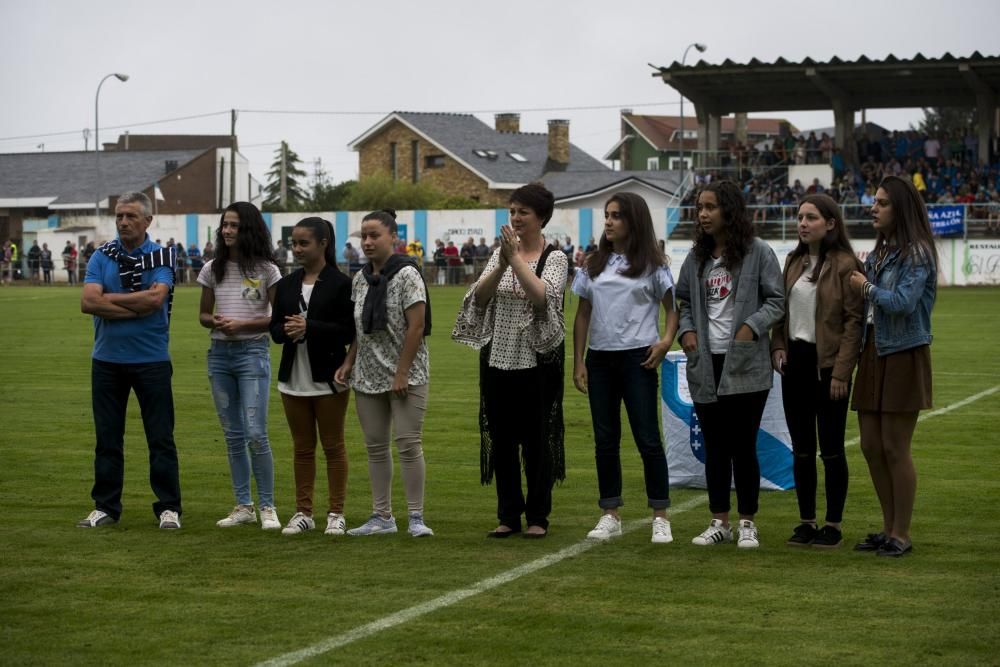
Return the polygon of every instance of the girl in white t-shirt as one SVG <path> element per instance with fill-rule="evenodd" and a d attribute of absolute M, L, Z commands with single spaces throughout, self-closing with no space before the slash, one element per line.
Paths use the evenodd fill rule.
<path fill-rule="evenodd" d="M 669 543 L 673 539 L 666 509 L 670 506 L 667 463 L 659 428 L 657 387 L 659 367 L 676 334 L 679 323 L 673 300 L 673 277 L 656 241 L 651 216 L 644 198 L 625 192 L 612 196 L 605 205 L 605 226 L 597 251 L 590 256 L 586 266 L 576 274 L 572 289 L 581 298 L 574 323 L 574 385 L 589 398 L 594 431 L 600 506 L 604 513 L 588 538 L 605 540 L 622 535 L 618 508 L 623 505 L 620 450 L 621 430 L 620 409 L 624 401 L 635 442 L 642 458 L 648 507 L 653 509 L 652 543 Z M 661 338 L 657 327 L 661 303 L 666 313 L 666 328 Z"/>
<path fill-rule="evenodd" d="M 199 320 L 202 326 L 211 329 L 208 368 L 213 397 L 225 437 L 236 505 L 228 516 L 216 522 L 219 528 L 257 522 L 251 495 L 251 474 L 257 485 L 261 527 L 265 529 L 281 528 L 274 504 L 273 460 L 268 437 L 267 420 L 271 373 L 268 332 L 275 285 L 281 277 L 271 252 L 270 234 L 258 209 L 248 202 L 235 202 L 224 211 L 216 236 L 218 255 L 202 267 L 197 280 L 202 286 Z"/>

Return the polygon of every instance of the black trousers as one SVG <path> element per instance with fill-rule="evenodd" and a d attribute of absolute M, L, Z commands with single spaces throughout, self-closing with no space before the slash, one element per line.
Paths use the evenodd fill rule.
<path fill-rule="evenodd" d="M 124 438 L 126 413 L 130 391 L 134 390 L 140 406 L 149 455 L 149 481 L 157 501 L 153 503 L 153 512 L 157 517 L 165 510 L 181 511 L 181 498 L 177 452 L 173 437 L 174 421 L 174 409 L 171 384 L 172 366 L 170 362 L 138 364 L 120 364 L 92 360 L 92 401 L 97 443 L 94 466 L 95 480 L 91 495 L 97 508 L 118 519 L 122 512 L 121 498 L 124 479 Z"/>
<path fill-rule="evenodd" d="M 790 341 L 782 384 L 783 406 L 792 441 L 794 457 L 793 470 L 801 519 L 816 519 L 817 472 L 816 461 L 818 428 L 819 449 L 825 472 L 826 522 L 841 523 L 848 487 L 848 468 L 844 444 L 844 438 L 850 391 L 849 384 L 846 398 L 834 401 L 830 399 L 832 368 L 818 369 L 816 345 L 801 341 Z"/>
<path fill-rule="evenodd" d="M 705 470 L 710 510 L 713 514 L 730 512 L 731 507 L 730 495 L 731 481 L 735 483 L 739 515 L 755 515 L 758 509 L 760 473 L 756 450 L 757 435 L 769 391 L 765 391 L 719 396 L 715 403 L 694 403 L 702 431 L 705 449 Z M 712 359 L 716 388 L 719 383 L 726 355 L 712 355 Z"/>
<path fill-rule="evenodd" d="M 553 479 L 552 460 L 548 452 L 545 401 L 542 389 L 543 385 L 540 368 L 507 371 L 488 367 L 484 384 L 486 409 L 494 455 L 494 469 L 497 498 L 497 515 L 499 522 L 515 530 L 521 529 L 521 514 L 529 524 L 548 528 L 548 517 L 551 511 Z M 523 458 L 527 497 L 522 491 L 521 476 L 521 462 Z"/>

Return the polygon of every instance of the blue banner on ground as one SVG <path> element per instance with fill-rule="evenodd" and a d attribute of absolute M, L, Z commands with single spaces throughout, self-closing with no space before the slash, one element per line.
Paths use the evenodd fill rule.
<path fill-rule="evenodd" d="M 937 205 L 928 207 L 928 212 L 932 233 L 936 236 L 961 236 L 964 231 L 964 221 L 965 205 Z"/>

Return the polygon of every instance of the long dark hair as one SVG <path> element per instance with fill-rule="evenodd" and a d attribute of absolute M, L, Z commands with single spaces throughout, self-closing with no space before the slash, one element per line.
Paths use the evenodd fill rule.
<path fill-rule="evenodd" d="M 914 257 L 932 261 L 935 272 L 938 265 L 938 256 L 930 225 L 925 203 L 911 180 L 892 176 L 885 176 L 878 186 L 888 194 L 892 210 L 896 243 L 904 254 L 911 253 Z M 877 231 L 874 253 L 881 253 L 887 248 L 888 240 L 882 231 Z"/>
<path fill-rule="evenodd" d="M 808 280 L 814 283 L 818 278 L 822 267 L 829 253 L 839 251 L 847 254 L 853 258 L 857 267 L 861 266 L 850 243 L 846 230 L 841 209 L 833 198 L 825 194 L 812 194 L 804 197 L 800 200 L 799 209 L 805 204 L 811 204 L 816 207 L 821 217 L 826 221 L 833 220 L 835 225 L 828 231 L 820 244 L 818 260 Z M 790 253 L 790 257 L 809 256 L 809 244 L 800 241 L 796 248 Z"/>
<path fill-rule="evenodd" d="M 646 201 L 639 195 L 628 192 L 621 192 L 613 195 L 605 204 L 605 212 L 610 203 L 614 202 L 618 204 L 620 214 L 628 229 L 628 234 L 625 253 L 629 266 L 621 275 L 632 278 L 641 276 L 664 265 L 666 260 L 656 241 L 651 215 Z M 596 252 L 590 255 L 587 262 L 587 271 L 591 279 L 595 278 L 603 272 L 613 250 L 613 245 L 602 233 Z"/>
<path fill-rule="evenodd" d="M 221 283 L 225 276 L 226 266 L 230 258 L 230 248 L 225 244 L 222 234 L 222 226 L 226 211 L 236 212 L 239 217 L 239 221 L 237 237 L 238 263 L 241 274 L 247 276 L 252 274 L 256 265 L 261 262 L 270 262 L 277 265 L 273 252 L 270 233 L 258 208 L 249 202 L 234 202 L 227 207 L 220 218 L 220 223 L 216 233 L 215 252 L 212 269 L 216 284 Z"/>
<path fill-rule="evenodd" d="M 324 252 L 324 258 L 327 265 L 335 269 L 339 269 L 337 263 L 335 241 L 335 232 L 332 223 L 320 217 L 308 217 L 299 221 L 294 227 L 299 227 L 309 229 L 317 243 L 327 240 L 327 245 Z"/>
<path fill-rule="evenodd" d="M 726 231 L 726 241 L 722 256 L 722 265 L 728 270 L 740 264 L 751 247 L 755 233 L 747 211 L 746 205 L 740 188 L 731 180 L 719 180 L 705 185 L 699 192 L 697 202 L 702 192 L 714 192 L 719 205 Z M 693 249 L 701 270 L 711 257 L 716 244 L 714 237 L 706 232 L 698 223 L 695 228 L 695 235 Z"/>

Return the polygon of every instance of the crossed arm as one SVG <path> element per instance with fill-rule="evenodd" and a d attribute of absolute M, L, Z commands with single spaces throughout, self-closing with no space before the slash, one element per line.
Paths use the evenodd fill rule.
<path fill-rule="evenodd" d="M 102 285 L 98 283 L 85 283 L 81 299 L 81 312 L 108 319 L 133 319 L 145 316 L 157 311 L 161 308 L 169 293 L 169 287 L 162 283 L 154 283 L 149 289 L 136 292 L 124 293 L 105 293 Z"/>

